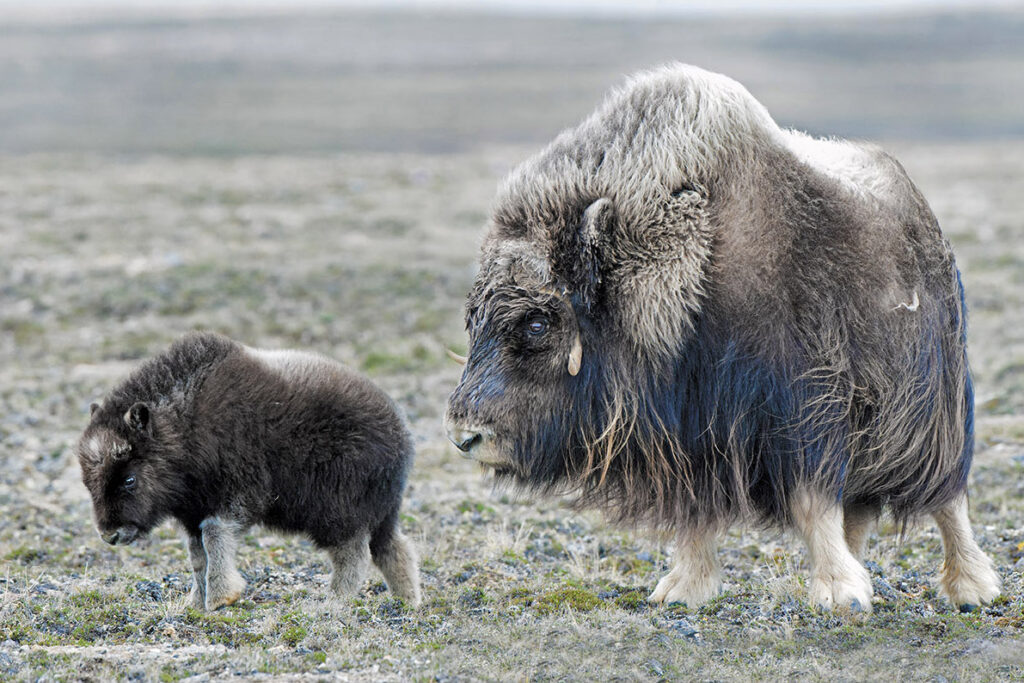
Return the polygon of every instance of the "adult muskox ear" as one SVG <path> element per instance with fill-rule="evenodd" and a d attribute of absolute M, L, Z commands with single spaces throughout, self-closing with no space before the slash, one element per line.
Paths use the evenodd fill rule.
<path fill-rule="evenodd" d="M 556 267 L 561 271 L 573 292 L 588 311 L 596 304 L 601 278 L 601 257 L 599 248 L 601 236 L 609 234 L 615 217 L 615 206 L 609 198 L 600 198 L 589 205 L 584 212 L 575 232 L 559 251 Z"/>
<path fill-rule="evenodd" d="M 100 404 L 96 402 L 94 402 L 90 404 L 90 416 L 93 416 L 100 408 Z"/>
<path fill-rule="evenodd" d="M 137 402 L 125 413 L 124 418 L 129 427 L 136 431 L 150 433 L 150 409 L 145 403 Z"/>

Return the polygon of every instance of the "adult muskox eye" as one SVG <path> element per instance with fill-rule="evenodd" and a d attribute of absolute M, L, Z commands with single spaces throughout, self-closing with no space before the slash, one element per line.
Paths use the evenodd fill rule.
<path fill-rule="evenodd" d="M 532 317 L 526 323 L 526 333 L 532 337 L 538 337 L 546 333 L 548 327 L 548 323 L 546 319 L 542 317 Z"/>
<path fill-rule="evenodd" d="M 131 476 L 126 477 L 122 485 L 123 489 L 130 492 L 135 488 L 136 482 L 136 477 L 133 475 L 129 475 Z"/>

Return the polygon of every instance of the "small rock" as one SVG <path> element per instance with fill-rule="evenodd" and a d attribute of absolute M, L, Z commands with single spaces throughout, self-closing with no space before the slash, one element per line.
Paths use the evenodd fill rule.
<path fill-rule="evenodd" d="M 880 577 L 884 576 L 884 572 L 880 565 L 876 562 L 869 560 L 864 561 L 864 566 L 873 574 Z"/>
<path fill-rule="evenodd" d="M 653 674 L 660 677 L 664 675 L 664 669 L 662 664 L 657 660 L 651 660 L 646 663 Z"/>
<path fill-rule="evenodd" d="M 872 582 L 874 593 L 887 600 L 895 600 L 901 597 L 901 594 L 895 590 L 887 580 L 883 578 L 875 578 Z"/>
<path fill-rule="evenodd" d="M 669 629 L 673 631 L 675 634 L 686 638 L 695 639 L 699 638 L 700 633 L 688 620 L 681 618 L 672 621 L 669 625 Z"/>
<path fill-rule="evenodd" d="M 138 581 L 135 585 L 135 589 L 138 594 L 155 602 L 158 602 L 162 600 L 162 589 L 159 583 L 152 581 L 142 580 L 144 581 Z"/>

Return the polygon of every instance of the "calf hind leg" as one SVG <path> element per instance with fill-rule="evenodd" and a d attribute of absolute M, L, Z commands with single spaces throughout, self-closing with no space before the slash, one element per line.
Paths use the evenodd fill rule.
<path fill-rule="evenodd" d="M 328 552 L 333 565 L 333 571 L 331 579 L 331 589 L 339 595 L 346 595 L 354 593 L 359 589 L 365 577 L 369 563 L 368 537 L 366 533 L 359 533 L 349 539 L 329 548 Z"/>
<path fill-rule="evenodd" d="M 939 527 L 943 542 L 945 556 L 940 581 L 940 590 L 955 606 L 967 609 L 991 601 L 1000 593 L 1000 579 L 987 555 L 982 551 L 975 540 L 969 524 L 966 493 L 962 493 L 933 515 Z"/>
<path fill-rule="evenodd" d="M 376 530 L 370 543 L 370 550 L 374 562 L 383 574 L 390 589 L 397 595 L 414 607 L 420 605 L 421 597 L 417 553 L 413 545 L 399 530 L 395 518 L 389 518 Z"/>

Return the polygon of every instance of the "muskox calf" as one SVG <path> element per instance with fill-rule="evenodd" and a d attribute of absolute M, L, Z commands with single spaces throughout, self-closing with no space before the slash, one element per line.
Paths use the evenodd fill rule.
<path fill-rule="evenodd" d="M 460 384 L 449 399 L 446 422 L 452 442 L 505 479 L 534 491 L 576 494 L 579 504 L 602 507 L 622 521 L 673 530 L 677 541 L 675 565 L 650 595 L 653 601 L 698 604 L 718 594 L 721 580 L 715 542 L 732 522 L 750 520 L 795 528 L 809 548 L 811 599 L 821 605 L 871 609 L 872 584 L 860 561 L 868 530 L 884 508 L 901 521 L 930 513 L 941 530 L 946 556 L 939 587 L 957 605 L 989 602 L 999 593 L 999 577 L 975 541 L 968 522 L 966 486 L 973 450 L 973 394 L 966 354 L 966 315 L 962 286 L 951 250 L 925 200 L 896 160 L 875 146 L 815 138 L 777 126 L 765 109 L 736 81 L 692 67 L 676 65 L 641 75 L 611 95 L 597 111 L 512 172 L 499 192 L 465 313 L 471 349 Z"/>
<path fill-rule="evenodd" d="M 191 333 L 139 367 L 98 405 L 93 404 L 91 421 L 77 445 L 83 480 L 92 497 L 96 524 L 102 538 L 110 544 L 128 544 L 168 517 L 176 519 L 185 532 L 195 580 L 189 598 L 191 606 L 213 610 L 238 600 L 246 585 L 234 562 L 239 535 L 256 523 L 281 531 L 303 533 L 328 552 L 333 564 L 332 588 L 340 594 L 355 591 L 362 582 L 371 556 L 394 592 L 415 606 L 420 599 L 416 552 L 398 528 L 399 510 L 413 451 L 410 435 L 394 403 L 367 379 L 322 356 L 302 352 L 256 350 L 214 333 Z"/>

